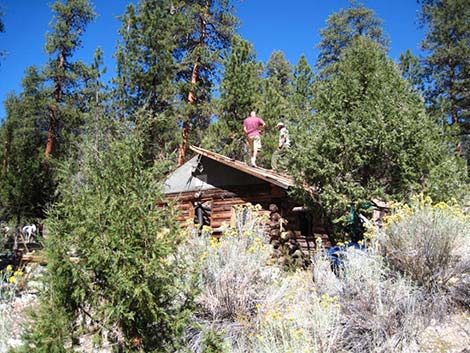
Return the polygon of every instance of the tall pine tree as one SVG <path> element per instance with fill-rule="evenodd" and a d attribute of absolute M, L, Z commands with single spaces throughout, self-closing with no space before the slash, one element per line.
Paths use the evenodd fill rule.
<path fill-rule="evenodd" d="M 135 124 L 143 139 L 145 146 L 144 158 L 149 162 L 175 151 L 179 145 L 177 133 L 180 117 L 179 106 L 176 101 L 178 90 L 176 83 L 176 78 L 180 69 L 176 57 L 180 44 L 181 35 L 184 31 L 184 18 L 182 13 L 175 8 L 178 4 L 173 1 L 165 0 L 142 0 L 136 5 L 130 4 L 121 18 L 122 26 L 119 32 L 122 38 L 117 53 L 118 75 L 115 80 L 116 86 L 116 106 L 121 107 L 117 115 L 127 118 Z"/>
<path fill-rule="evenodd" d="M 243 121 L 248 115 L 250 111 L 254 110 L 259 105 L 261 86 L 261 74 L 262 68 L 261 64 L 257 62 L 253 47 L 250 43 L 238 37 L 234 37 L 231 50 L 224 62 L 224 70 L 223 77 L 220 88 L 220 94 L 218 120 L 209 127 L 207 134 L 203 141 L 204 146 L 217 152 L 236 159 L 243 160 L 246 156 L 246 142 L 242 127 Z"/>
<path fill-rule="evenodd" d="M 353 39 L 359 36 L 363 36 L 369 38 L 378 43 L 382 48 L 388 48 L 389 41 L 383 32 L 382 25 L 382 20 L 376 17 L 374 11 L 364 6 L 363 4 L 352 1 L 351 6 L 347 9 L 343 9 L 338 12 L 331 15 L 327 20 L 327 26 L 320 31 L 322 39 L 318 47 L 320 51 L 316 65 L 322 75 L 327 75 L 334 69 L 332 65 L 340 60 L 343 52 L 351 43 Z"/>
<path fill-rule="evenodd" d="M 428 55 L 425 59 L 425 74 L 428 81 L 426 96 L 433 114 L 441 117 L 444 121 L 448 121 L 457 128 L 459 136 L 468 159 L 470 158 L 468 144 L 470 140 L 470 46 L 470 3 L 465 0 L 421 0 L 422 8 L 422 14 L 421 23 L 425 26 L 426 34 L 425 39 L 422 44 L 423 49 L 427 51 Z"/>
<path fill-rule="evenodd" d="M 181 143 L 178 155 L 178 166 L 184 163 L 188 146 L 191 140 L 195 142 L 200 141 L 203 129 L 207 128 L 212 114 L 207 112 L 205 104 L 210 101 L 217 68 L 220 63 L 220 57 L 230 44 L 238 21 L 234 15 L 234 9 L 230 0 L 185 0 L 182 10 L 187 20 L 187 31 L 184 38 L 181 53 L 185 54 L 181 61 L 184 67 L 179 76 L 182 81 L 183 96 L 187 97 L 187 108 L 183 122 Z M 193 139 L 189 139 L 191 130 L 193 134 Z"/>
<path fill-rule="evenodd" d="M 14 221 L 17 225 L 33 219 L 44 217 L 44 207 L 51 199 L 53 185 L 51 179 L 50 170 L 44 170 L 42 163 L 43 159 L 43 149 L 47 139 L 48 119 L 47 113 L 49 90 L 45 87 L 43 78 L 36 68 L 32 67 L 27 70 L 23 83 L 23 92 L 17 96 L 11 94 L 5 102 L 6 112 L 6 119 L 0 128 L 0 143 L 3 147 L 0 151 L 1 168 L 0 175 L 0 219 Z"/>
<path fill-rule="evenodd" d="M 162 151 L 166 154 L 174 150 L 178 143 L 178 164 L 184 163 L 188 144 L 200 142 L 204 130 L 208 127 L 214 109 L 206 104 L 211 101 L 217 69 L 220 63 L 220 58 L 229 46 L 237 23 L 230 0 L 200 0 L 196 1 L 182 0 L 173 1 L 165 0 L 141 0 L 137 6 L 130 5 L 122 19 L 123 23 L 121 31 L 122 41 L 117 54 L 118 62 L 117 95 L 125 99 L 122 116 L 137 120 L 137 125 L 147 137 L 147 143 L 153 151 L 154 156 Z M 177 130 L 181 125 L 182 131 Z"/>
<path fill-rule="evenodd" d="M 312 119 L 313 99 L 313 94 L 314 74 L 306 59 L 305 55 L 302 55 L 293 70 L 292 89 L 292 94 L 290 99 L 292 108 L 289 114 L 289 122 L 296 127 L 302 119 Z"/>
<path fill-rule="evenodd" d="M 49 118 L 48 137 L 45 152 L 46 159 L 56 150 L 60 150 L 59 141 L 63 141 L 65 145 L 74 132 L 82 124 L 82 118 L 76 104 L 74 95 L 80 82 L 81 75 L 86 66 L 80 62 L 71 62 L 72 54 L 82 45 L 80 37 L 89 23 L 93 20 L 95 14 L 88 0 L 57 0 L 51 7 L 54 15 L 51 25 L 53 31 L 47 34 L 46 51 L 49 55 L 49 61 L 44 72 L 46 79 L 51 82 L 53 89 L 49 105 Z"/>

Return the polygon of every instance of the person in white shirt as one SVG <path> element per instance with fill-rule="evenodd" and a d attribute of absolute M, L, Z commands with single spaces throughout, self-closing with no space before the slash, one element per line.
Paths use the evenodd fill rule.
<path fill-rule="evenodd" d="M 284 158 L 285 156 L 286 148 L 287 150 L 290 146 L 291 142 L 290 141 L 289 132 L 284 123 L 283 122 L 279 122 L 276 126 L 276 127 L 279 131 L 279 137 L 278 150 L 273 153 L 271 161 L 271 165 L 272 169 L 279 171 L 282 171 L 279 169 L 283 169 L 278 165 L 278 163 L 279 158 Z"/>
<path fill-rule="evenodd" d="M 276 128 L 280 131 L 278 149 L 280 150 L 290 147 L 290 141 L 289 132 L 285 126 L 283 122 L 279 122 L 276 126 Z"/>

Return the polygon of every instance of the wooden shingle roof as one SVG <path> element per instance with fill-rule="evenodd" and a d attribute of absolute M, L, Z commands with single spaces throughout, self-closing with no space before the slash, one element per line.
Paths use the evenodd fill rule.
<path fill-rule="evenodd" d="M 219 154 L 199 147 L 194 146 L 190 146 L 191 150 L 196 153 L 233 168 L 280 187 L 284 189 L 287 189 L 294 186 L 294 179 L 290 176 L 276 172 L 275 171 L 259 167 L 253 167 L 245 163 Z"/>

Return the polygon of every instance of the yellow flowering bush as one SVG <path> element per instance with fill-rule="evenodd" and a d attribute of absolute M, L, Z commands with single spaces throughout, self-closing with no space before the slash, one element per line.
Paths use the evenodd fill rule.
<path fill-rule="evenodd" d="M 455 201 L 447 202 L 435 202 L 429 197 L 418 195 L 411 200 L 410 204 L 394 204 L 391 215 L 385 218 L 383 229 L 377 232 L 380 246 L 384 255 L 393 268 L 404 274 L 421 286 L 433 291 L 447 292 L 451 294 L 454 290 L 461 291 L 457 288 L 465 285 L 465 280 L 470 274 L 470 216 Z"/>
<path fill-rule="evenodd" d="M 338 298 L 327 294 L 319 295 L 314 289 L 309 272 L 300 270 L 294 273 L 288 274 L 276 283 L 272 284 L 271 290 L 260 306 L 257 319 L 257 334 L 253 337 L 252 351 L 262 353 L 309 352 L 333 352 L 341 331 Z"/>
<path fill-rule="evenodd" d="M 280 274 L 280 269 L 268 265 L 272 250 L 257 212 L 260 207 L 250 205 L 246 207 L 236 206 L 234 226 L 226 229 L 219 238 L 204 233 L 200 236 L 190 230 L 190 237 L 187 243 L 182 244 L 181 254 L 190 265 L 197 270 L 197 290 L 199 294 L 195 300 L 198 307 L 196 335 L 198 342 L 202 342 L 206 328 L 220 332 L 224 332 L 226 336 L 231 337 L 232 344 L 238 344 L 240 337 L 245 337 L 245 326 L 249 326 L 254 316 L 261 309 L 260 303 L 267 293 L 270 283 L 279 278 Z M 220 328 L 214 327 L 214 322 L 220 323 Z"/>

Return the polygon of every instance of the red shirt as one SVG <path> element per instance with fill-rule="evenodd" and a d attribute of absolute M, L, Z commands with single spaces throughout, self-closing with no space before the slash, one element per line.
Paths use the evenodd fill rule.
<path fill-rule="evenodd" d="M 265 124 L 263 120 L 261 118 L 257 117 L 249 117 L 244 120 L 244 126 L 247 132 L 247 136 L 249 137 L 260 136 L 261 132 L 259 128 Z"/>

